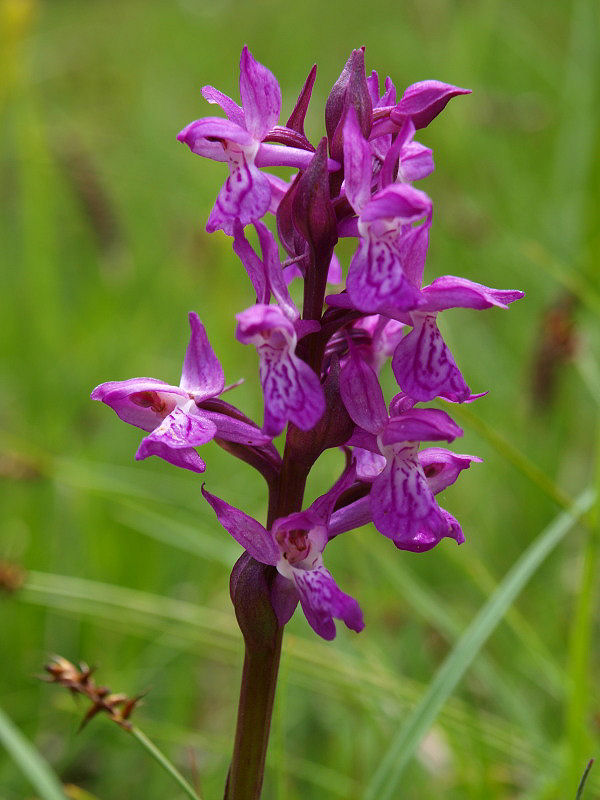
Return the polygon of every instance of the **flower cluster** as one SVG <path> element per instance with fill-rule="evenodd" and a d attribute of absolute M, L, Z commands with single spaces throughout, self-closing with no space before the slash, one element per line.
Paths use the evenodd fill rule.
<path fill-rule="evenodd" d="M 207 231 L 224 231 L 247 274 L 257 302 L 237 314 L 236 339 L 256 348 L 265 406 L 262 427 L 220 397 L 226 389 L 224 375 L 197 314 L 190 313 L 191 336 L 178 387 L 150 377 L 103 383 L 91 395 L 112 407 L 121 419 L 146 431 L 135 458 L 157 455 L 173 464 L 200 473 L 206 468 L 195 448 L 212 439 L 260 471 L 269 485 L 272 512 L 266 526 L 202 488 L 223 527 L 259 562 L 277 568 L 270 599 L 281 626 L 287 622 L 299 601 L 312 628 L 326 640 L 335 637 L 335 617 L 357 632 L 364 626 L 358 602 L 339 589 L 323 562 L 323 550 L 332 538 L 370 521 L 400 549 L 423 553 L 445 537 L 464 542 L 461 526 L 435 499 L 478 457 L 452 453 L 436 443 L 451 442 L 463 433 L 446 411 L 417 405 L 440 397 L 455 404 L 475 400 L 438 327 L 436 315 L 449 308 L 505 308 L 524 293 L 494 289 L 450 274 L 423 285 L 433 208 L 431 198 L 414 184 L 434 171 L 432 151 L 414 139 L 444 108 L 450 99 L 469 91 L 430 79 L 408 87 L 398 101 L 394 84 L 388 77 L 381 95 L 377 72 L 365 75 L 364 49 L 354 50 L 328 97 L 325 110 L 326 135 L 315 149 L 303 132 L 317 67 L 312 68 L 286 125 L 280 125 L 281 91 L 275 76 L 244 47 L 240 62 L 240 105 L 213 87 L 203 87 L 203 97 L 223 110 L 226 117 L 204 117 L 189 124 L 177 136 L 193 153 L 225 163 L 229 173 L 209 215 Z M 335 485 L 303 511 L 300 505 L 306 476 L 319 454 L 331 447 L 343 447 L 347 465 Z M 335 247 L 341 236 L 358 240 L 344 285 Z M 378 375 L 389 358 L 400 391 L 386 404 Z M 288 183 L 263 169 L 274 166 L 293 167 L 298 171 Z M 304 282 L 301 311 L 288 289 L 296 277 Z M 283 459 L 271 440 L 287 427 Z M 262 218 L 274 217 L 279 243 Z M 327 295 L 328 282 L 342 290 Z"/>

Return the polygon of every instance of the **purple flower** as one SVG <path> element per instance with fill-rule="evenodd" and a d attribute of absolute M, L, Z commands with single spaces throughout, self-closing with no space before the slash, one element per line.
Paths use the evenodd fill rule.
<path fill-rule="evenodd" d="M 92 399 L 101 401 L 110 406 L 122 420 L 151 433 L 140 444 L 135 457 L 138 461 L 154 454 L 175 465 L 201 474 L 207 467 L 194 448 L 210 441 L 216 436 L 232 442 L 251 445 L 266 445 L 271 440 L 251 422 L 232 417 L 229 404 L 215 398 L 224 391 L 224 376 L 222 368 L 210 345 L 204 328 L 197 314 L 192 311 L 189 315 L 191 335 L 185 357 L 179 386 L 174 386 L 153 378 L 135 378 L 123 381 L 106 382 L 96 387 L 91 394 Z"/>
<path fill-rule="evenodd" d="M 328 640 L 334 639 L 336 632 L 334 618 L 343 620 L 347 627 L 359 633 L 364 626 L 362 612 L 356 600 L 341 591 L 323 563 L 323 552 L 329 538 L 328 524 L 337 499 L 355 481 L 354 467 L 350 465 L 332 488 L 324 495 L 320 497 L 306 510 L 277 519 L 269 531 L 254 519 L 202 488 L 203 495 L 213 508 L 220 523 L 256 560 L 264 564 L 275 566 L 279 574 L 272 589 L 272 602 L 280 625 L 285 625 L 293 613 L 299 600 L 308 622 L 317 634 Z"/>
<path fill-rule="evenodd" d="M 392 360 L 392 369 L 401 389 L 417 401 L 428 401 L 438 396 L 454 402 L 465 402 L 471 398 L 471 392 L 458 367 L 437 326 L 436 318 L 439 311 L 455 307 L 486 309 L 495 306 L 506 309 L 510 303 L 524 296 L 524 292 L 513 290 L 498 290 L 454 276 L 442 276 L 421 291 L 423 301 L 418 310 L 409 313 L 413 328 L 398 344 Z"/>
<path fill-rule="evenodd" d="M 202 118 L 191 123 L 180 132 L 177 138 L 188 145 L 192 152 L 214 160 L 227 162 L 230 174 L 220 191 L 205 228 L 210 232 L 221 229 L 231 236 L 234 222 L 238 218 L 243 226 L 260 219 L 272 206 L 272 195 L 280 199 L 280 181 L 260 172 L 259 167 L 279 165 L 305 168 L 312 158 L 312 152 L 299 148 L 263 143 L 269 132 L 277 122 L 281 109 L 281 90 L 273 74 L 255 59 L 245 45 L 241 53 L 239 86 L 242 103 L 241 107 L 229 97 L 213 87 L 205 86 L 201 92 L 207 101 L 219 105 L 227 115 L 227 119 L 216 117 Z M 340 166 L 330 162 L 336 168 Z"/>
<path fill-rule="evenodd" d="M 318 422 L 325 410 L 324 394 L 319 379 L 308 365 L 295 354 L 297 339 L 296 327 L 278 306 L 257 304 L 237 315 L 236 337 L 244 344 L 254 344 L 258 350 L 260 378 L 264 396 L 264 432 L 272 437 L 278 435 L 289 420 L 302 430 L 309 430 Z"/>
<path fill-rule="evenodd" d="M 348 359 L 342 368 L 340 378 L 340 392 L 348 413 L 358 427 L 348 443 L 372 454 L 359 453 L 358 475 L 361 479 L 373 482 L 369 497 L 370 514 L 376 528 L 400 548 L 419 552 L 433 547 L 443 538 L 449 536 L 460 542 L 465 541 L 458 523 L 450 523 L 446 513 L 437 505 L 418 455 L 418 444 L 423 441 L 451 441 L 463 433 L 445 412 L 435 409 L 416 409 L 412 399 L 403 394 L 396 396 L 390 405 L 389 416 L 378 379 L 372 368 L 361 357 L 352 346 Z"/>
<path fill-rule="evenodd" d="M 371 196 L 372 178 L 372 159 L 371 150 L 359 127 L 354 111 L 350 107 L 344 127 L 345 193 L 352 207 L 358 216 L 355 232 L 347 222 L 340 232 L 359 233 L 359 246 L 350 264 L 347 281 L 347 292 L 354 306 L 361 311 L 374 312 L 391 307 L 401 312 L 417 308 L 421 302 L 418 290 L 423 271 L 428 242 L 428 232 L 432 216 L 432 203 L 426 194 L 405 183 L 391 184 Z M 414 223 L 424 220 L 425 224 L 414 227 Z"/>

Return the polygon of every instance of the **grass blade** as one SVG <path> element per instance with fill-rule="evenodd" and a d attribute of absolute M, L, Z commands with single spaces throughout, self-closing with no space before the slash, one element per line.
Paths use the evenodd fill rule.
<path fill-rule="evenodd" d="M 580 495 L 569 511 L 561 513 L 533 542 L 509 571 L 494 593 L 483 606 L 441 666 L 425 694 L 404 725 L 394 738 L 364 794 L 364 800 L 386 800 L 395 795 L 399 779 L 429 728 L 480 650 L 524 586 L 547 556 L 557 545 L 582 515 L 590 509 L 594 501 L 595 492 L 589 489 Z"/>
<path fill-rule="evenodd" d="M 0 741 L 8 753 L 43 800 L 67 800 L 59 780 L 43 757 L 14 724 L 10 718 L 0 708 Z"/>
<path fill-rule="evenodd" d="M 152 757 L 177 783 L 180 787 L 191 800 L 203 800 L 200 796 L 176 768 L 172 763 L 140 729 L 134 726 L 131 731 L 132 734 L 137 740 Z"/>

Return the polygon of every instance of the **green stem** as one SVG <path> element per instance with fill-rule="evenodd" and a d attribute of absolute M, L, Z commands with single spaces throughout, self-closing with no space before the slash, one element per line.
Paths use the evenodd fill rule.
<path fill-rule="evenodd" d="M 157 747 L 140 729 L 134 726 L 130 731 L 132 734 L 157 763 L 175 780 L 180 787 L 191 800 L 202 800 L 202 798 L 176 768 L 172 763 Z"/>

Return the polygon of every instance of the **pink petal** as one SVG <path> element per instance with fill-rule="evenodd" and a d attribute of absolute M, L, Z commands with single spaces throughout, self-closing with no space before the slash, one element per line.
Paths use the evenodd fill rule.
<path fill-rule="evenodd" d="M 277 81 L 272 73 L 263 65 L 256 61 L 246 46 L 244 46 L 240 60 L 240 91 L 247 129 L 257 141 L 261 141 L 272 127 L 277 123 L 281 109 L 281 90 Z"/>
<path fill-rule="evenodd" d="M 269 286 L 280 308 L 289 319 L 294 320 L 299 317 L 299 313 L 289 293 L 283 272 L 276 241 L 273 235 L 262 222 L 256 222 L 255 226 L 260 243 Z"/>
<path fill-rule="evenodd" d="M 434 447 L 419 451 L 418 457 L 429 486 L 433 494 L 437 494 L 455 482 L 461 471 L 469 468 L 472 463 L 481 463 L 482 459 L 475 456 L 456 454 L 443 448 Z"/>
<path fill-rule="evenodd" d="M 428 401 L 439 396 L 455 402 L 463 402 L 469 399 L 470 391 L 436 325 L 435 315 L 428 314 L 417 320 L 413 329 L 399 344 L 392 360 L 392 370 L 402 390 L 418 401 Z"/>
<path fill-rule="evenodd" d="M 187 144 L 193 152 L 200 152 L 199 148 L 204 147 L 206 139 L 216 139 L 226 142 L 234 142 L 242 146 L 249 146 L 254 142 L 250 133 L 241 126 L 230 120 L 219 117 L 207 117 L 196 120 L 184 128 L 177 136 L 178 140 Z"/>
<path fill-rule="evenodd" d="M 175 466 L 189 470 L 198 473 L 203 473 L 206 468 L 206 464 L 192 447 L 173 448 L 161 441 L 153 440 L 148 440 L 146 437 L 141 443 L 135 456 L 136 460 L 142 460 L 153 455 L 159 457 Z"/>
<path fill-rule="evenodd" d="M 244 229 L 238 218 L 233 222 L 233 250 L 242 262 L 248 274 L 254 289 L 258 303 L 268 303 L 270 299 L 270 294 L 264 265 L 249 243 L 244 234 Z"/>
<path fill-rule="evenodd" d="M 438 278 L 422 290 L 424 299 L 423 311 L 439 311 L 457 307 L 481 310 L 496 306 L 503 309 L 507 309 L 509 304 L 523 297 L 525 292 L 517 290 L 499 290 L 479 284 L 463 278 L 447 275 Z"/>
<path fill-rule="evenodd" d="M 333 621 L 334 617 L 343 620 L 348 628 L 360 633 L 364 626 L 362 612 L 356 600 L 340 590 L 329 572 L 323 565 L 313 570 L 305 570 L 293 568 L 293 577 L 300 597 L 300 601 L 307 620 L 315 632 L 327 640 L 334 639 L 336 632 L 335 625 Z"/>
<path fill-rule="evenodd" d="M 299 600 L 299 596 L 295 584 L 287 578 L 277 572 L 277 574 L 271 588 L 271 603 L 275 612 L 279 625 L 282 627 L 290 620 L 295 610 Z"/>
<path fill-rule="evenodd" d="M 388 446 L 398 443 L 416 441 L 437 441 L 444 440 L 449 442 L 463 435 L 463 431 L 446 412 L 440 409 L 424 408 L 412 408 L 403 412 L 400 416 L 391 418 L 386 427 L 381 437 L 382 445 Z"/>
<path fill-rule="evenodd" d="M 357 477 L 361 480 L 371 482 L 382 472 L 386 464 L 386 458 L 383 456 L 365 449 L 354 447 L 353 454 L 356 459 L 356 463 Z"/>
<path fill-rule="evenodd" d="M 228 96 L 211 86 L 207 85 L 202 88 L 202 95 L 209 103 L 219 105 L 231 121 L 242 128 L 246 129 L 244 113 L 241 107 Z"/>
<path fill-rule="evenodd" d="M 220 394 L 223 390 L 225 383 L 223 370 L 208 340 L 205 329 L 198 315 L 194 312 L 189 312 L 189 320 L 191 331 L 191 337 L 185 355 L 180 385 L 183 390 L 193 395 L 197 402 Z"/>
<path fill-rule="evenodd" d="M 324 395 L 319 379 L 309 366 L 292 353 L 282 353 L 271 350 L 267 344 L 259 348 L 261 381 L 265 402 L 263 431 L 271 436 L 279 435 L 289 420 L 302 430 L 309 430 L 314 427 L 324 413 L 325 407 Z"/>
<path fill-rule="evenodd" d="M 352 304 L 361 311 L 374 312 L 391 308 L 400 311 L 412 310 L 418 307 L 421 301 L 418 290 L 411 285 L 405 276 L 400 252 L 397 246 L 386 239 L 378 239 L 370 236 L 360 239 L 358 247 L 350 265 L 347 280 L 347 291 Z"/>
<path fill-rule="evenodd" d="M 280 551 L 272 535 L 258 522 L 240 510 L 230 505 L 216 496 L 208 492 L 203 485 L 202 493 L 215 512 L 220 523 L 249 554 L 258 561 L 265 564 L 275 565 L 280 558 Z"/>
<path fill-rule="evenodd" d="M 189 403 L 189 408 L 184 409 L 180 407 L 175 408 L 150 435 L 143 440 L 138 451 L 140 458 L 145 456 L 146 448 L 153 442 L 159 442 L 171 448 L 184 448 L 200 446 L 212 440 L 216 433 L 216 427 L 214 423 L 197 410 L 193 403 Z"/>
<path fill-rule="evenodd" d="M 160 425 L 166 415 L 172 411 L 176 404 L 178 396 L 185 396 L 185 392 L 180 389 L 153 378 L 135 378 L 122 381 L 116 381 L 106 382 L 96 387 L 91 394 L 91 399 L 100 401 L 111 407 L 122 420 L 143 430 L 150 432 Z"/>
<path fill-rule="evenodd" d="M 327 282 L 334 285 L 343 283 L 343 278 L 342 267 L 340 262 L 334 251 L 332 256 L 328 271 Z"/>
<path fill-rule="evenodd" d="M 258 170 L 254 163 L 247 161 L 243 156 L 239 162 L 229 162 L 230 170 L 230 175 L 221 189 L 211 212 L 205 229 L 209 232 L 221 229 L 229 235 L 233 235 L 233 225 L 236 217 L 243 226 L 260 219 L 269 209 L 271 198 L 271 188 L 267 177 Z"/>
<path fill-rule="evenodd" d="M 400 101 L 391 113 L 391 120 L 400 123 L 406 116 L 411 117 L 417 129 L 426 127 L 445 107 L 449 100 L 456 96 L 472 93 L 469 89 L 464 89 L 434 80 L 427 80 L 413 84 L 406 89 Z"/>
<path fill-rule="evenodd" d="M 343 130 L 344 174 L 344 184 L 347 197 L 356 213 L 360 213 L 370 200 L 371 194 L 372 161 L 371 148 L 362 133 L 354 107 L 350 106 L 347 112 Z"/>
<path fill-rule="evenodd" d="M 432 494 L 422 470 L 414 458 L 393 457 L 381 475 L 374 481 L 371 491 L 371 508 L 375 527 L 402 549 L 420 552 L 430 549 L 447 533 L 447 524 Z"/>
<path fill-rule="evenodd" d="M 360 215 L 361 222 L 371 222 L 382 219 L 394 219 L 403 224 L 410 224 L 426 217 L 430 217 L 432 209 L 432 202 L 426 194 L 408 184 L 393 184 L 383 189 L 373 196 Z"/>
<path fill-rule="evenodd" d="M 388 419 L 386 404 L 377 376 L 371 367 L 359 356 L 356 347 L 350 345 L 350 353 L 341 370 L 340 377 L 340 392 L 345 406 L 352 420 L 362 428 L 372 433 L 377 434 L 382 430 Z"/>

